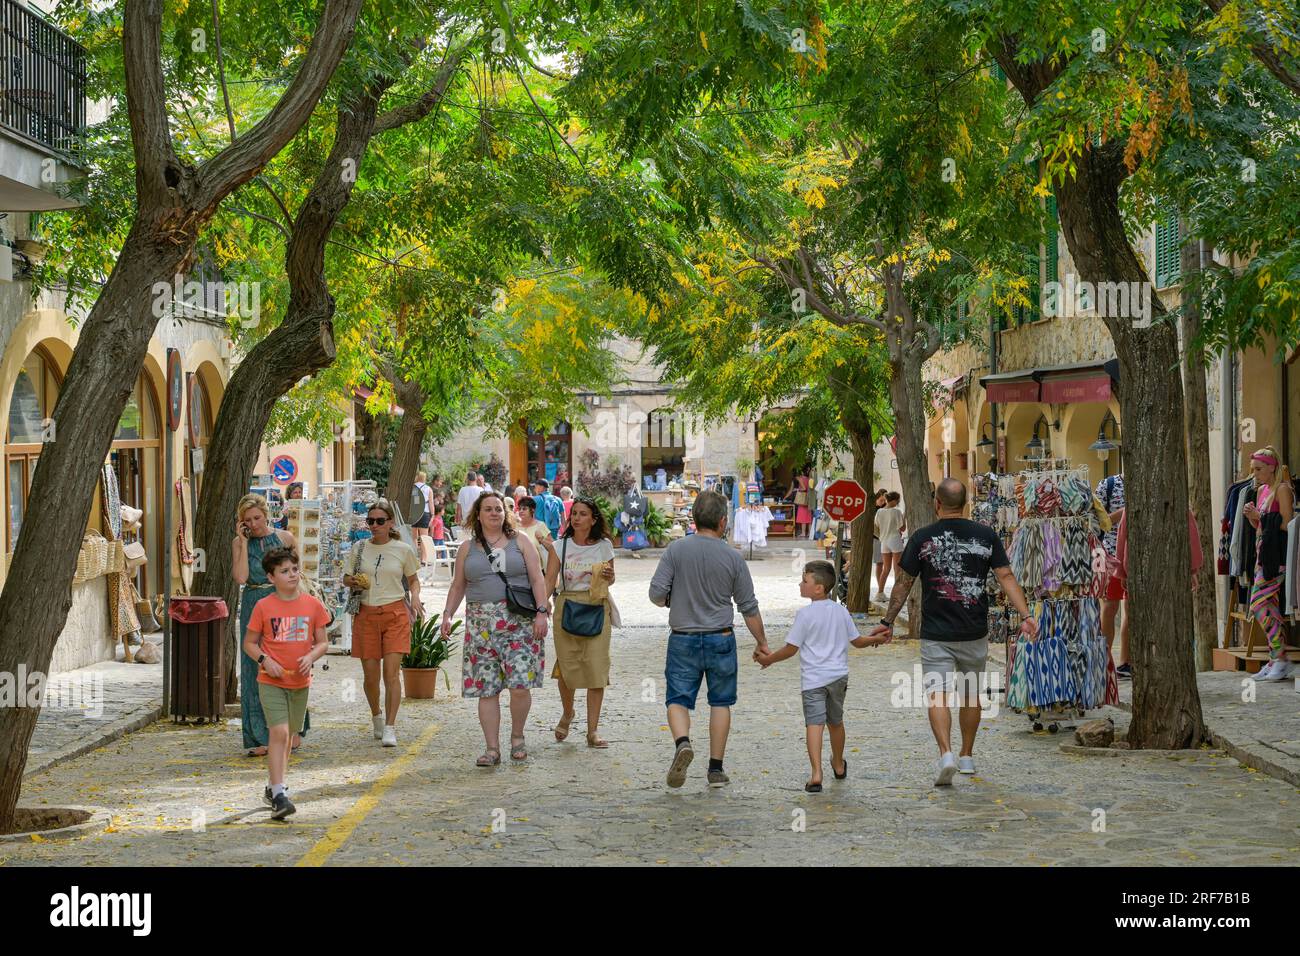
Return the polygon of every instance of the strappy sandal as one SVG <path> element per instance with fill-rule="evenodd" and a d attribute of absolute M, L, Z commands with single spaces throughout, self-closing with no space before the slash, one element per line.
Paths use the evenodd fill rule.
<path fill-rule="evenodd" d="M 263 757 L 267 755 L 269 751 L 269 747 L 265 746 L 260 746 L 246 749 L 244 753 L 245 757 Z"/>
<path fill-rule="evenodd" d="M 576 715 L 576 711 L 563 718 L 559 721 L 553 731 L 557 742 L 562 742 L 567 739 L 570 731 L 570 724 Z"/>
<path fill-rule="evenodd" d="M 809 793 L 821 793 L 823 790 L 823 785 L 819 782 L 815 783 L 809 782 L 804 785 L 804 790 Z"/>
<path fill-rule="evenodd" d="M 835 772 L 832 761 L 832 770 L 834 778 L 838 780 L 842 780 L 848 777 L 847 766 L 847 758 L 842 759 L 843 767 L 843 773 Z"/>
<path fill-rule="evenodd" d="M 586 736 L 587 740 L 587 747 L 597 749 L 605 749 L 609 746 L 608 742 L 602 739 L 593 731 L 589 731 Z"/>
<path fill-rule="evenodd" d="M 516 738 L 511 737 L 511 747 L 510 756 L 513 761 L 523 761 L 527 759 L 526 741 L 524 737 Z"/>
<path fill-rule="evenodd" d="M 489 748 L 481 755 L 476 759 L 476 766 L 485 768 L 495 766 L 500 764 L 500 754 L 499 750 Z"/>

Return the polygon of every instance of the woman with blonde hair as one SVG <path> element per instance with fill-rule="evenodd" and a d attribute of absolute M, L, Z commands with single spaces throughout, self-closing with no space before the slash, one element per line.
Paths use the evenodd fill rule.
<path fill-rule="evenodd" d="M 1294 666 L 1286 658 L 1280 595 L 1285 570 L 1286 528 L 1294 513 L 1294 495 L 1288 470 L 1272 446 L 1265 446 L 1252 453 L 1250 464 L 1256 487 L 1255 500 L 1246 504 L 1242 511 L 1256 531 L 1254 576 L 1250 594 L 1250 610 L 1265 632 L 1269 643 L 1270 662 L 1253 676 L 1256 681 L 1282 681 L 1290 676 Z"/>
<path fill-rule="evenodd" d="M 476 762 L 477 767 L 492 767 L 500 764 L 500 693 L 508 689 L 511 703 L 511 758 L 519 762 L 527 759 L 524 725 L 531 706 L 531 689 L 542 687 L 549 610 L 544 579 L 533 538 L 518 531 L 501 493 L 487 490 L 476 499 L 464 524 L 471 536 L 457 551 L 455 569 L 441 620 L 442 634 L 449 638 L 452 621 L 463 597 L 466 602 L 462 676 L 462 696 L 477 699 L 478 716 L 487 746 Z M 519 608 L 530 600 L 533 607 Z"/>
<path fill-rule="evenodd" d="M 241 646 L 255 604 L 275 591 L 262 566 L 262 556 L 276 548 L 293 548 L 297 545 L 291 532 L 272 528 L 269 518 L 269 506 L 265 496 L 250 493 L 241 498 L 237 506 L 237 533 L 232 542 L 232 577 L 241 587 L 237 625 L 239 642 Z M 268 750 L 269 734 L 260 702 L 258 686 L 258 663 L 246 654 L 240 654 L 240 696 L 243 745 L 247 756 L 265 756 Z M 301 737 L 295 733 L 291 747 L 296 750 L 301 744 Z M 302 734 L 306 733 L 310 725 L 309 716 L 304 722 Z"/>

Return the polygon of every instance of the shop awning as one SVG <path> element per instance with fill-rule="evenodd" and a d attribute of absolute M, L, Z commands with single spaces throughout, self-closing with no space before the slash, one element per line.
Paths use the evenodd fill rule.
<path fill-rule="evenodd" d="M 939 384 L 942 391 L 946 396 L 946 403 L 949 405 L 955 404 L 958 398 L 964 394 L 967 386 L 967 380 L 965 375 L 958 376 L 941 380 Z"/>
<path fill-rule="evenodd" d="M 1118 359 L 1113 359 L 1103 362 L 1090 362 L 1026 369 L 986 376 L 980 380 L 986 389 L 988 400 L 995 403 L 1042 402 L 1053 404 L 1065 404 L 1087 402 L 1107 402 L 1114 396 L 1119 376 Z"/>

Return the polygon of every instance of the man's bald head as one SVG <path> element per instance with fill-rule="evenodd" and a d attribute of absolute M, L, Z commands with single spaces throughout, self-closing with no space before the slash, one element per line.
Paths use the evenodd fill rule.
<path fill-rule="evenodd" d="M 961 512 L 965 507 L 967 498 L 967 490 L 963 483 L 954 478 L 949 477 L 941 480 L 936 488 L 935 495 L 938 502 L 945 510 Z"/>

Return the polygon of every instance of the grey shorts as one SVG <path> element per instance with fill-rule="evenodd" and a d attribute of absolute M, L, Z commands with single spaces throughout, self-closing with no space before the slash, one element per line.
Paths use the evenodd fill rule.
<path fill-rule="evenodd" d="M 946 693 L 951 693 L 961 685 L 977 693 L 981 676 L 985 670 L 988 653 L 988 638 L 984 637 L 977 640 L 946 642 L 921 638 L 921 655 L 924 692 L 929 693 L 941 689 Z"/>
<path fill-rule="evenodd" d="M 873 563 L 878 564 L 882 563 L 882 545 L 880 539 L 877 537 L 873 537 Z"/>
<path fill-rule="evenodd" d="M 805 719 L 805 724 L 809 726 L 831 724 L 840 726 L 843 722 L 843 710 L 847 687 L 848 675 L 846 675 L 822 687 L 802 691 L 802 700 Z"/>

